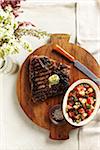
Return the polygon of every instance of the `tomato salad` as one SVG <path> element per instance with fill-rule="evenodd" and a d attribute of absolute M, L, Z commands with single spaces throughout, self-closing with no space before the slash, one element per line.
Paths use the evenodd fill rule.
<path fill-rule="evenodd" d="M 71 91 L 70 92 L 68 96 L 67 106 L 66 111 L 67 112 L 69 117 L 71 118 L 73 122 L 79 123 L 90 116 L 94 110 L 96 102 L 96 94 L 94 89 L 93 88 L 93 87 L 86 83 L 82 83 L 78 85 Z"/>

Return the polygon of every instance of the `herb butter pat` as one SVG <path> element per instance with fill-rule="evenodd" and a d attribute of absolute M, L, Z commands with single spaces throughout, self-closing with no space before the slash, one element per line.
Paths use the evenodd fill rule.
<path fill-rule="evenodd" d="M 58 75 L 56 74 L 54 74 L 50 76 L 48 80 L 49 80 L 49 85 L 55 85 L 59 83 L 60 79 Z"/>

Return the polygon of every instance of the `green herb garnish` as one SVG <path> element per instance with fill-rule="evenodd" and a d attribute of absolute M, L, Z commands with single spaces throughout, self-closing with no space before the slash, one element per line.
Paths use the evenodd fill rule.
<path fill-rule="evenodd" d="M 78 98 L 74 97 L 73 97 L 75 102 L 78 102 Z"/>
<path fill-rule="evenodd" d="M 49 80 L 49 85 L 55 85 L 59 83 L 60 79 L 58 75 L 56 74 L 54 74 L 50 76 L 48 80 Z"/>
<path fill-rule="evenodd" d="M 87 104 L 86 107 L 88 109 L 92 108 L 91 107 L 91 105 Z"/>

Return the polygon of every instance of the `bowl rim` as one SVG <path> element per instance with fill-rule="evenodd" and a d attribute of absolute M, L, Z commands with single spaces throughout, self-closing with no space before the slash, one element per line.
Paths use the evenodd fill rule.
<path fill-rule="evenodd" d="M 93 119 L 97 112 L 99 108 L 100 104 L 100 99 L 99 101 L 100 96 L 100 92 L 99 88 L 92 80 L 88 79 L 81 79 L 79 80 L 78 80 L 71 85 L 66 92 L 63 100 L 62 108 L 63 114 L 65 118 L 71 125 L 78 126 L 82 126 L 88 123 Z M 78 123 L 73 122 L 71 118 L 69 117 L 67 112 L 66 111 L 67 102 L 68 98 L 67 100 L 70 91 L 76 87 L 78 85 L 82 83 L 86 83 L 92 86 L 96 93 L 96 105 L 94 110 L 90 116 L 86 119 L 77 124 Z"/>

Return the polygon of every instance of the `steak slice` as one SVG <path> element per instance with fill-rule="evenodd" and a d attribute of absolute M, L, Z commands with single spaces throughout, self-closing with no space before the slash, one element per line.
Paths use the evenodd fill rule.
<path fill-rule="evenodd" d="M 45 56 L 37 56 L 32 55 L 30 59 L 29 70 L 29 78 L 31 86 L 31 91 L 32 99 L 34 103 L 41 101 L 45 101 L 47 98 L 59 95 L 65 93 L 69 86 L 69 74 L 70 66 L 60 63 L 57 62 Z M 50 86 L 48 78 L 53 75 L 56 74 L 58 75 L 60 79 L 58 84 L 51 85 Z"/>

